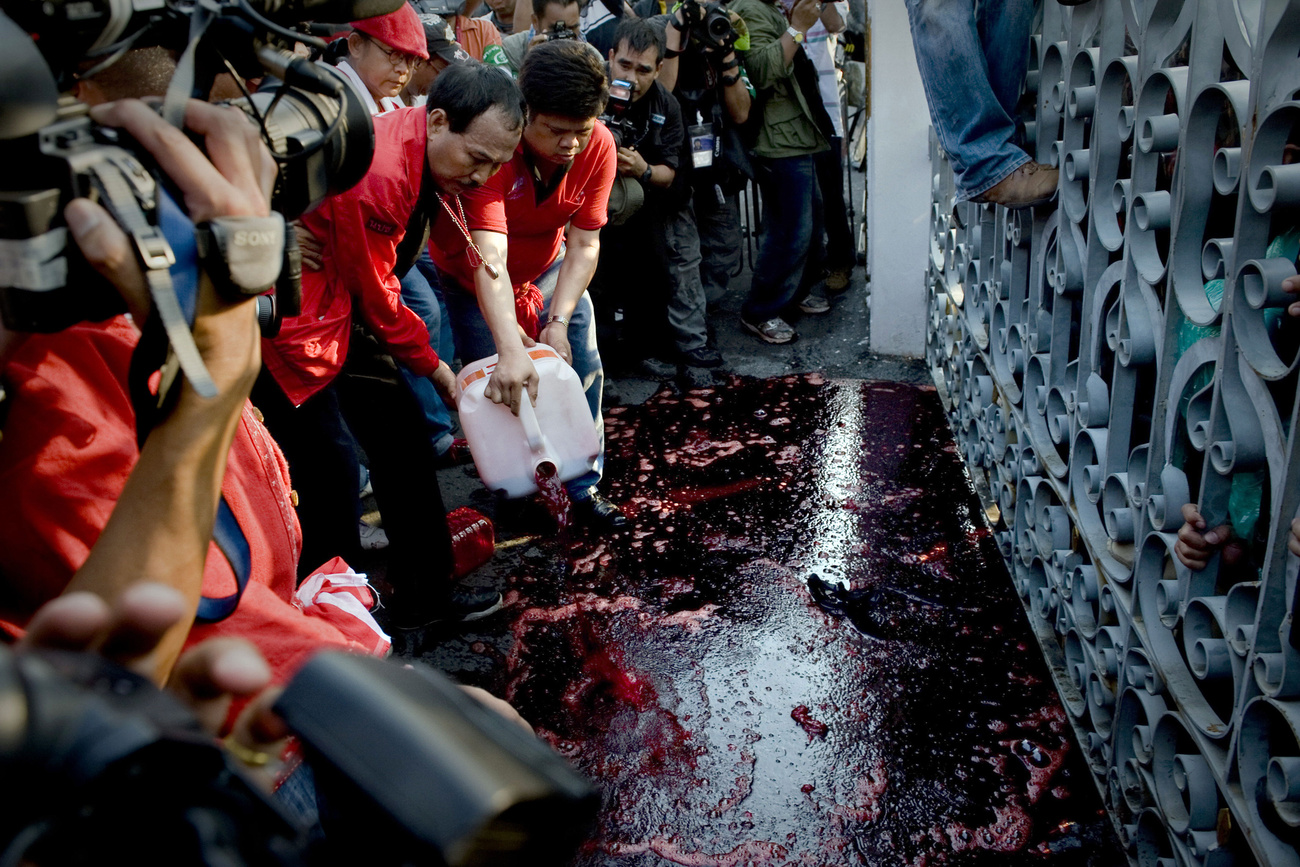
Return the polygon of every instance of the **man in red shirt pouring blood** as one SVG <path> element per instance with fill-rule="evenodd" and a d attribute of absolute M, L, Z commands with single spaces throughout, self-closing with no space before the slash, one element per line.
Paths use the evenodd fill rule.
<path fill-rule="evenodd" d="M 539 378 L 526 350 L 535 340 L 553 347 L 575 370 L 582 381 L 602 448 L 590 471 L 567 483 L 576 518 L 598 529 L 615 529 L 625 524 L 623 513 L 596 491 L 603 467 L 603 426 L 601 404 L 604 376 L 597 344 L 592 302 L 587 291 L 599 258 L 599 231 L 606 221 L 609 194 L 616 172 L 617 152 L 610 132 L 598 120 L 609 94 L 604 68 L 585 44 L 560 39 L 534 47 L 526 56 L 518 81 L 528 107 L 522 139 L 510 161 L 481 187 L 442 202 L 449 218 L 434 224 L 430 245 L 433 259 L 448 278 L 445 296 L 457 348 L 466 363 L 496 353 L 500 357 L 487 387 L 486 396 L 518 413 L 525 391 L 535 403 Z"/>

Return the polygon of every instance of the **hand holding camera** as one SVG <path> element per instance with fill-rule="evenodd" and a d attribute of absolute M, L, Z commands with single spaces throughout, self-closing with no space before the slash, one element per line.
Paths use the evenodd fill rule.
<path fill-rule="evenodd" d="M 269 215 L 269 199 L 276 177 L 276 165 L 250 120 L 238 109 L 190 100 L 186 110 L 186 128 L 202 138 L 207 157 L 183 132 L 170 125 L 142 101 L 126 100 L 93 108 L 90 115 L 97 123 L 126 130 L 155 160 L 183 197 L 184 207 L 196 224 L 219 217 Z M 216 293 L 209 275 L 200 274 L 198 315 L 193 326 L 195 341 L 221 396 L 235 405 L 242 405 L 260 368 L 260 336 L 256 322 L 256 305 L 248 298 L 229 300 Z M 151 299 L 128 236 L 105 209 L 86 199 L 74 199 L 65 211 L 69 229 L 88 263 L 120 291 L 138 323 L 146 321 Z"/>

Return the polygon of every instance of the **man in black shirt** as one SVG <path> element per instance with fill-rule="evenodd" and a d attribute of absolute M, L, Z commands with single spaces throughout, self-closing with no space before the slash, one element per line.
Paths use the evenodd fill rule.
<path fill-rule="evenodd" d="M 728 291 L 730 278 L 740 270 L 742 239 L 738 194 L 753 174 L 747 152 L 746 135 L 742 132 L 748 120 L 754 94 L 737 55 L 737 18 L 733 18 L 733 31 L 730 39 L 702 39 L 697 29 L 686 23 L 704 16 L 704 0 L 685 0 L 666 21 L 667 52 L 661 81 L 677 99 L 692 139 L 704 134 L 713 136 L 714 152 L 711 156 L 692 149 L 693 164 L 684 165 L 678 182 L 691 189 L 694 219 L 699 235 L 700 277 L 709 306 L 719 304 Z M 747 34 L 738 46 L 747 48 Z"/>
<path fill-rule="evenodd" d="M 630 83 L 630 105 L 610 123 L 619 146 L 617 186 L 623 186 L 629 200 L 635 201 L 637 185 L 645 201 L 633 214 L 611 212 L 611 224 L 602 231 L 602 254 L 595 280 L 610 309 L 621 308 L 629 327 L 627 337 L 638 336 L 641 345 L 629 347 L 656 372 L 675 372 L 675 367 L 658 361 L 656 356 L 669 355 L 691 366 L 716 366 L 722 359 L 707 346 L 706 304 L 698 267 L 698 245 L 687 243 L 697 235 L 688 199 L 675 181 L 685 148 L 685 131 L 678 102 L 657 80 L 663 64 L 665 44 L 663 31 L 644 20 L 627 17 L 619 25 L 609 57 L 610 78 Z M 694 280 L 678 279 L 682 273 L 693 273 Z M 693 245 L 696 259 L 688 259 Z"/>

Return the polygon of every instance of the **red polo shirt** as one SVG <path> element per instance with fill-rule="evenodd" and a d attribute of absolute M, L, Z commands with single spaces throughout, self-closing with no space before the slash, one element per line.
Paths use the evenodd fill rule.
<path fill-rule="evenodd" d="M 560 250 L 568 224 L 583 230 L 598 230 L 606 224 L 609 194 L 617 171 L 616 149 L 611 135 L 602 123 L 597 123 L 586 148 L 575 158 L 555 190 L 542 202 L 537 202 L 533 172 L 524 157 L 524 143 L 522 139 L 513 158 L 480 188 L 460 196 L 469 228 L 508 234 L 508 273 L 513 286 L 536 280 L 552 264 Z M 450 218 L 436 221 L 431 234 L 431 255 L 438 266 L 459 284 L 473 292 L 474 272 L 468 261 L 466 240 Z"/>

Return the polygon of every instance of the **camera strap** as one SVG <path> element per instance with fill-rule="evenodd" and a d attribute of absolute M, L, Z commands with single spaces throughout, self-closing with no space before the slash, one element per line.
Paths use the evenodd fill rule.
<path fill-rule="evenodd" d="M 136 255 L 151 296 L 153 313 L 150 318 L 158 320 L 182 370 L 197 392 L 205 398 L 215 397 L 217 392 L 215 385 L 194 342 L 188 319 L 177 297 L 170 270 L 177 260 L 170 243 L 159 227 L 150 224 L 121 166 L 107 160 L 90 167 L 102 197 L 101 201 L 133 242 Z M 160 203 L 167 197 L 159 196 Z"/>
<path fill-rule="evenodd" d="M 156 303 L 150 316 L 141 329 L 141 338 L 132 356 L 128 376 L 128 387 L 136 418 L 137 443 L 142 449 L 148 435 L 173 407 L 179 396 L 175 381 L 179 366 L 175 346 L 162 320 L 160 309 Z M 190 329 L 197 307 L 199 252 L 192 222 L 164 191 L 159 198 L 159 234 L 168 245 L 168 252 L 175 267 L 168 281 L 168 292 L 182 321 L 184 333 L 192 345 L 193 339 Z M 219 621 L 234 613 L 251 576 L 251 549 L 237 520 L 224 495 L 219 499 L 212 537 L 234 574 L 236 585 L 235 592 L 225 597 L 201 597 L 195 621 L 206 623 Z M 162 371 L 156 394 L 150 385 L 154 375 Z"/>
<path fill-rule="evenodd" d="M 216 14 L 203 3 L 194 3 L 189 18 L 189 40 L 186 48 L 177 61 L 176 69 L 167 89 L 161 114 L 169 124 L 179 129 L 184 129 L 184 119 L 187 103 L 193 94 L 196 78 L 196 53 L 202 37 Z"/>

